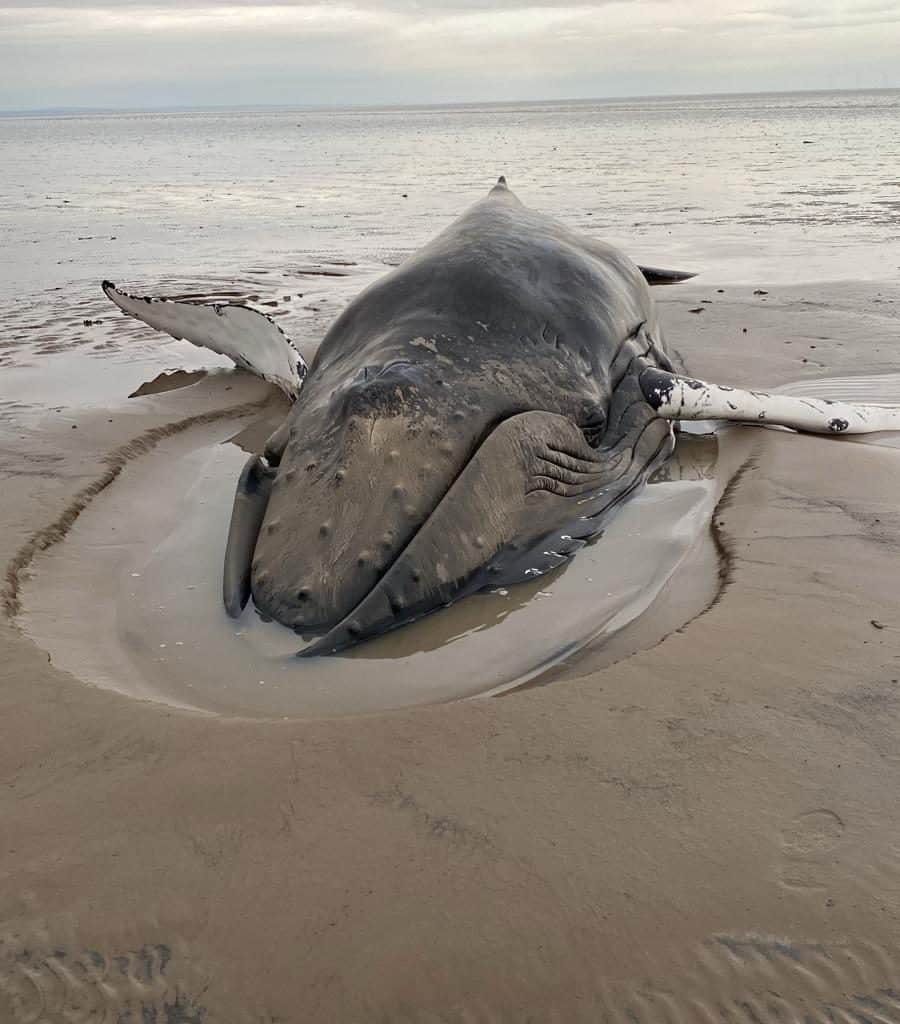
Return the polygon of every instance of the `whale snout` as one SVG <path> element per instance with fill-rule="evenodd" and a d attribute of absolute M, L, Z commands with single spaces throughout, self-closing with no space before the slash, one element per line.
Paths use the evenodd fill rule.
<path fill-rule="evenodd" d="M 330 427 L 303 436 L 303 420 L 296 422 L 280 463 L 257 540 L 251 570 L 251 589 L 260 612 L 305 635 L 325 632 L 348 615 L 373 588 L 427 519 L 467 460 L 473 443 L 471 423 L 446 423 L 395 393 L 393 384 L 352 388 L 334 398 Z"/>

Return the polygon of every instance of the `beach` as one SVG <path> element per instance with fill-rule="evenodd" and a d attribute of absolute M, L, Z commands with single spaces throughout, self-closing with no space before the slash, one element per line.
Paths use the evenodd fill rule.
<path fill-rule="evenodd" d="M 230 627 L 217 600 L 223 529 L 239 467 L 286 415 L 284 396 L 220 358 L 121 317 L 99 292 L 99 278 L 188 299 L 247 301 L 271 314 L 311 359 L 323 330 L 347 301 L 488 188 L 475 164 L 534 156 L 512 185 L 524 200 L 653 264 L 700 271 L 692 282 L 654 290 L 668 342 L 689 374 L 722 384 L 900 404 L 900 258 L 890 146 L 868 155 L 864 128 L 892 118 L 900 93 L 862 93 L 423 111 L 134 116 L 0 125 L 20 146 L 0 206 L 13 212 L 2 258 L 0 431 L 2 612 L 0 635 L 0 1024 L 70 1020 L 223 1024 L 318 1022 L 884 1022 L 900 1021 L 900 813 L 895 795 L 900 781 L 900 436 L 821 437 L 747 426 L 681 435 L 673 464 L 621 510 L 605 536 L 555 577 L 468 599 L 343 657 L 299 671 L 294 634 L 246 616 Z M 605 146 L 647 131 L 648 159 L 629 171 Z M 66 173 L 48 170 L 28 147 L 48 137 L 69 156 Z M 418 180 L 400 156 L 411 144 L 406 131 L 432 143 Z M 297 146 L 287 130 L 304 132 L 312 155 L 283 171 Z M 153 154 L 118 185 L 116 175 L 146 146 Z M 213 148 L 192 164 L 198 137 Z"/>
<path fill-rule="evenodd" d="M 61 672 L 9 621 L 2 630 L 3 928 L 3 1019 L 28 1020 L 34 1006 L 107 998 L 115 1005 L 179 1005 L 180 1020 L 278 1020 L 755 1020 L 896 1020 L 897 887 L 896 730 L 900 706 L 898 456 L 894 447 L 756 430 L 755 452 L 714 513 L 723 573 L 716 599 L 706 611 L 652 647 L 595 671 L 588 654 L 525 692 L 371 716 L 312 721 L 255 720 L 186 712 L 100 690 Z M 854 375 L 863 334 L 869 373 L 898 373 L 894 332 L 900 293 L 894 286 L 830 285 L 779 289 L 683 287 L 659 294 L 670 339 L 696 374 L 743 384 L 835 374 Z M 109 471 L 108 451 L 163 424 L 151 414 L 72 430 L 66 419 L 38 423 L 26 449 L 5 443 L 5 470 L 18 467 L 3 504 L 2 558 L 13 565 L 39 524 L 53 524 L 78 492 Z M 217 415 L 225 394 L 181 391 L 183 418 Z M 272 401 L 263 385 L 245 378 L 227 395 L 235 420 L 246 403 Z"/>

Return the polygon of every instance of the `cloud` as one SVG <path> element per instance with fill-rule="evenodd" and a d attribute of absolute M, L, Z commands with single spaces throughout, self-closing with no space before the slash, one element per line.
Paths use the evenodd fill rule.
<path fill-rule="evenodd" d="M 56 105 L 143 105 L 209 103 L 351 103 L 560 96 L 900 84 L 900 8 L 883 0 L 861 0 L 854 4 L 800 0 L 723 0 L 706 6 L 684 0 L 599 0 L 589 3 L 554 0 L 363 0 L 222 3 L 215 0 L 118 0 L 114 2 L 59 0 L 52 4 L 24 1 L 0 6 L 0 107 Z"/>

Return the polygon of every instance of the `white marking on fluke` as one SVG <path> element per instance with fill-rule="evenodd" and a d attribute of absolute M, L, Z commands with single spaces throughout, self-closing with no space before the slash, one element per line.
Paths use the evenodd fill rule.
<path fill-rule="evenodd" d="M 104 281 L 102 287 L 107 297 L 124 312 L 173 337 L 213 351 L 231 358 L 237 366 L 259 376 L 278 387 L 293 399 L 297 398 L 307 371 L 307 365 L 293 344 L 271 317 L 248 306 L 229 303 L 215 303 L 209 304 L 150 297 L 137 297 L 118 289 L 112 282 Z"/>

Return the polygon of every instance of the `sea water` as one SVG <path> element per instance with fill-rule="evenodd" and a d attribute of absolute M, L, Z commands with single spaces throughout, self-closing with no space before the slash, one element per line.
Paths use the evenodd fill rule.
<path fill-rule="evenodd" d="M 426 241 L 504 174 L 523 201 L 622 248 L 639 262 L 703 271 L 719 283 L 891 278 L 900 270 L 900 90 L 884 90 L 351 109 L 261 109 L 0 117 L 0 310 L 6 366 L 26 354 L 51 357 L 62 334 L 66 346 L 117 348 L 117 338 L 90 322 L 111 313 L 97 286 L 103 276 L 140 289 L 207 294 L 236 291 L 271 303 L 302 348 L 314 347 L 333 312 L 361 285 Z M 333 269 L 335 277 L 296 273 L 315 266 Z"/>

